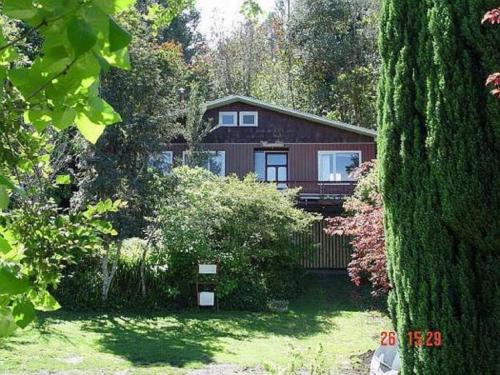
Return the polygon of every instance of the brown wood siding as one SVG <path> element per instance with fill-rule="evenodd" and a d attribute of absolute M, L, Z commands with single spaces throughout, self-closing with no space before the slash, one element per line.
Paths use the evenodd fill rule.
<path fill-rule="evenodd" d="M 254 149 L 260 146 L 258 144 L 204 144 L 203 148 L 208 151 L 225 151 L 225 169 L 226 175 L 235 174 L 242 178 L 249 173 L 254 171 Z M 174 144 L 167 149 L 173 151 L 174 162 L 176 160 L 180 163 L 182 160 L 182 152 L 186 150 L 186 145 L 180 144 Z"/>
<path fill-rule="evenodd" d="M 219 111 L 254 111 L 258 112 L 258 127 L 220 127 L 214 130 L 206 137 L 205 142 L 210 143 L 259 143 L 264 141 L 269 142 L 300 143 L 363 142 L 374 142 L 374 138 L 369 136 L 359 134 L 349 131 L 336 128 L 328 125 L 320 124 L 293 116 L 243 103 L 235 103 L 209 110 L 205 114 L 205 120 L 211 120 L 214 125 L 218 124 Z"/>
<path fill-rule="evenodd" d="M 341 143 L 316 144 L 284 144 L 284 148 L 288 151 L 288 175 L 290 181 L 318 181 L 318 151 L 361 151 L 361 162 L 368 161 L 375 158 L 375 143 Z M 254 153 L 255 149 L 262 149 L 261 144 L 257 143 L 250 144 L 248 143 L 241 144 L 235 143 L 205 143 L 203 147 L 207 150 L 218 151 L 225 151 L 225 159 L 226 175 L 234 173 L 240 177 L 244 177 L 247 174 L 254 171 Z M 181 160 L 183 152 L 187 147 L 182 144 L 173 144 L 168 149 L 174 152 L 174 160 Z"/>

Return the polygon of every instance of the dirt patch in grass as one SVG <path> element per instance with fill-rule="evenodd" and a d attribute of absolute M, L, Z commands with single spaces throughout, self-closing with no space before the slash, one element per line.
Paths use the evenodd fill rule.
<path fill-rule="evenodd" d="M 243 374 L 248 375 L 262 375 L 267 373 L 263 368 L 259 367 L 245 367 L 229 364 L 211 364 L 199 369 L 193 370 L 187 373 L 190 375 L 239 375 Z"/>
<path fill-rule="evenodd" d="M 343 375 L 365 375 L 369 374 L 371 361 L 375 350 L 368 350 L 368 351 L 359 355 L 354 355 L 350 356 L 351 364 L 351 368 L 347 369 L 342 372 Z"/>

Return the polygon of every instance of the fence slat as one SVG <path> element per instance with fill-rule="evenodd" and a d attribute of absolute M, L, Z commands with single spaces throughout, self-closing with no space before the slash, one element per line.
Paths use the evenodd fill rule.
<path fill-rule="evenodd" d="M 349 237 L 344 235 L 338 236 L 331 236 L 326 234 L 324 230 L 327 226 L 326 222 L 323 220 L 312 225 L 309 233 L 296 234 L 293 236 L 294 241 L 304 254 L 300 258 L 300 264 L 307 269 L 346 269 L 350 259 L 351 249 Z"/>

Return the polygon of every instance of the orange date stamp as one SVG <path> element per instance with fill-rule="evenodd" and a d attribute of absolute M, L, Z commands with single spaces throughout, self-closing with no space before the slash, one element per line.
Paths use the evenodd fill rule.
<path fill-rule="evenodd" d="M 407 334 L 408 342 L 408 346 L 413 347 L 438 347 L 442 346 L 442 336 L 440 331 L 409 331 Z M 385 346 L 392 346 L 396 344 L 396 340 L 397 336 L 395 331 L 382 331 L 380 337 L 380 345 Z"/>

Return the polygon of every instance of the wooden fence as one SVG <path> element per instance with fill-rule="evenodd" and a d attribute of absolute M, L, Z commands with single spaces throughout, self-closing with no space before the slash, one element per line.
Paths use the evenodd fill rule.
<path fill-rule="evenodd" d="M 351 259 L 351 248 L 349 236 L 331 236 L 326 234 L 324 230 L 326 227 L 326 222 L 323 220 L 314 224 L 311 228 L 310 233 L 304 234 L 298 234 L 294 235 L 294 241 L 299 247 L 303 254 L 301 261 L 301 265 L 305 268 L 310 269 L 346 269 Z"/>

